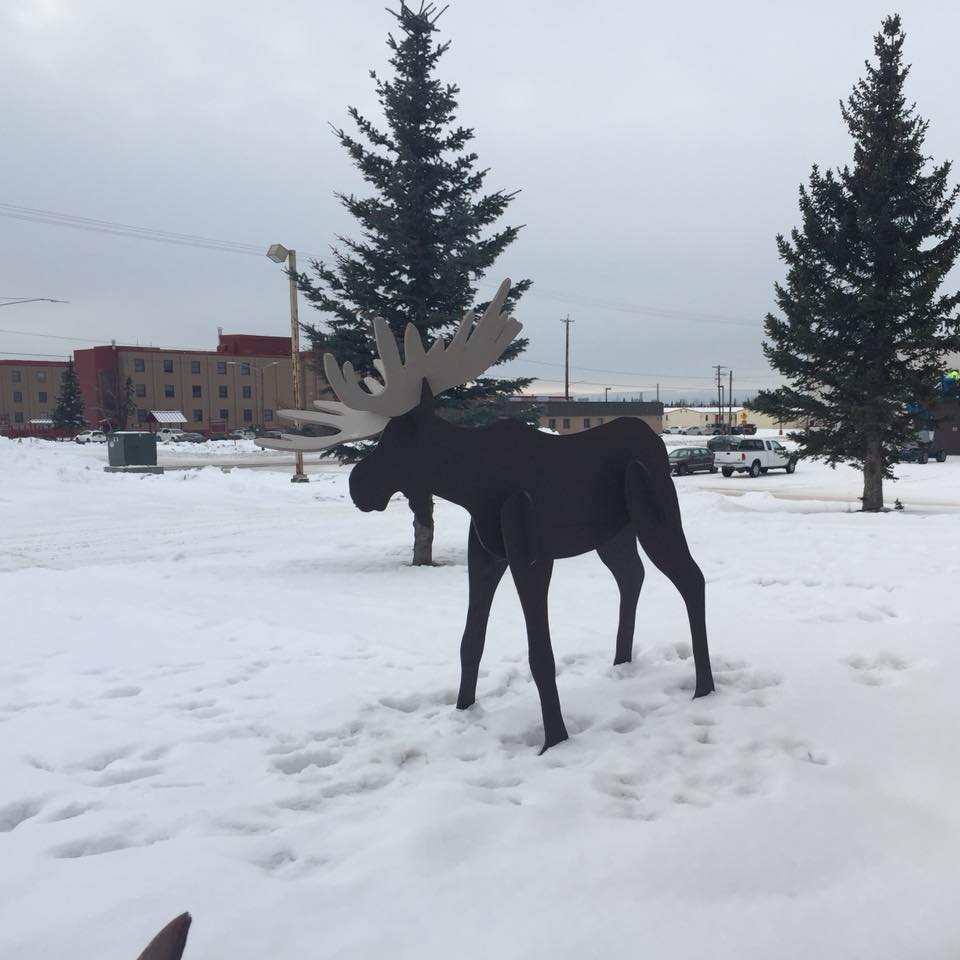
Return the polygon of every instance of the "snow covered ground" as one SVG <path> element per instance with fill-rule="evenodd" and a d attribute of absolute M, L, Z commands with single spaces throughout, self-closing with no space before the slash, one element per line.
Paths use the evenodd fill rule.
<path fill-rule="evenodd" d="M 954 739 L 960 718 L 951 680 L 960 667 L 956 611 L 948 605 L 960 571 L 960 461 L 903 467 L 904 479 L 887 488 L 907 509 L 873 517 L 849 513 L 860 475 L 802 463 L 794 476 L 678 479 L 687 536 L 708 580 L 708 621 L 718 694 L 693 703 L 689 635 L 680 598 L 651 567 L 640 600 L 634 664 L 613 668 L 617 596 L 611 577 L 593 554 L 557 564 L 550 601 L 561 698 L 572 739 L 539 758 L 540 708 L 526 665 L 522 617 L 508 578 L 494 606 L 476 707 L 455 711 L 459 638 L 466 605 L 465 514 L 451 505 L 438 506 L 437 569 L 410 568 L 411 519 L 400 501 L 381 514 L 362 515 L 348 502 L 345 471 L 325 466 L 308 485 L 290 485 L 285 470 L 184 470 L 157 477 L 104 474 L 105 448 L 0 441 L 0 957 L 134 959 L 156 929 L 185 908 L 195 915 L 186 960 L 261 958 L 679 958 L 955 958 L 960 931 L 956 901 L 960 862 L 960 764 Z"/>

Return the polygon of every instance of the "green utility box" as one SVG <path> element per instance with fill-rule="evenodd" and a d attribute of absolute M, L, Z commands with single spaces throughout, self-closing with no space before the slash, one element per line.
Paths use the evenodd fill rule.
<path fill-rule="evenodd" d="M 111 472 L 162 472 L 162 468 L 157 466 L 157 446 L 156 437 L 153 433 L 136 431 L 117 431 L 108 436 L 108 457 L 109 465 L 106 469 Z"/>

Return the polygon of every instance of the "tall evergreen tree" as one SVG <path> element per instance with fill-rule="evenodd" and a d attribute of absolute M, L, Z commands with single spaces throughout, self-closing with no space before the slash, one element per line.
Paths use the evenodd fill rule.
<path fill-rule="evenodd" d="M 72 429 L 79 428 L 84 425 L 83 410 L 83 402 L 78 379 L 72 359 L 70 359 L 62 375 L 59 395 L 52 416 L 54 424 L 59 429 Z"/>
<path fill-rule="evenodd" d="M 505 212 L 516 193 L 482 192 L 487 171 L 476 167 L 478 156 L 467 149 L 474 132 L 455 123 L 458 86 L 441 82 L 433 72 L 450 43 L 436 43 L 438 13 L 434 4 L 422 2 L 417 10 L 402 3 L 398 11 L 390 11 L 399 26 L 399 36 L 387 35 L 394 77 L 386 81 L 371 72 L 387 126 L 383 131 L 352 106 L 348 112 L 358 131 L 357 137 L 335 127 L 334 133 L 374 192 L 363 199 L 347 193 L 336 196 L 360 225 L 361 239 L 338 238 L 340 249 L 332 250 L 332 263 L 312 262 L 313 278 L 300 274 L 298 286 L 315 308 L 326 314 L 323 327 L 307 327 L 317 365 L 328 350 L 366 376 L 374 373 L 375 348 L 370 317 L 383 316 L 400 342 L 407 323 L 415 323 L 426 343 L 453 330 L 466 309 L 486 307 L 476 303 L 476 282 L 516 238 L 520 228 L 511 226 L 487 232 Z M 529 384 L 528 378 L 498 379 L 491 376 L 444 394 L 440 413 L 463 422 L 480 423 L 508 414 L 533 420 L 533 408 L 506 399 Z M 414 514 L 414 564 L 432 563 L 433 506 L 431 501 L 410 504 Z M 512 287 L 507 306 L 512 308 L 531 282 L 523 279 Z M 514 358 L 526 348 L 527 340 L 518 340 L 504 353 L 500 363 Z M 339 447 L 332 452 L 345 460 L 358 454 L 357 447 Z"/>
<path fill-rule="evenodd" d="M 771 365 L 789 380 L 785 387 L 760 393 L 750 406 L 782 420 L 801 419 L 804 455 L 831 463 L 850 462 L 864 472 L 862 510 L 875 512 L 883 508 L 882 480 L 891 478 L 898 449 L 911 440 L 916 427 L 906 409 L 908 402 L 932 403 L 947 352 L 960 350 L 960 322 L 955 314 L 960 293 L 940 294 L 939 289 L 960 252 L 960 224 L 950 216 L 959 188 L 948 189 L 949 162 L 930 167 L 923 148 L 928 125 L 905 100 L 904 87 L 910 68 L 902 63 L 903 34 L 899 15 L 889 16 L 874 39 L 876 64 L 866 62 L 866 72 L 840 111 L 854 142 L 853 165 L 824 173 L 814 165 L 807 187 L 800 186 L 801 229 L 776 237 L 780 256 L 788 267 L 786 285 L 776 284 L 776 300 L 784 318 L 767 314 L 764 351 Z"/>

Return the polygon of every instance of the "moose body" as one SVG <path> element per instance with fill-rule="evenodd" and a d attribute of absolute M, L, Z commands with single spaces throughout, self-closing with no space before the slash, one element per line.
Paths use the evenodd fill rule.
<path fill-rule="evenodd" d="M 350 476 L 351 497 L 360 510 L 384 510 L 392 494 L 402 493 L 415 503 L 432 494 L 462 506 L 472 517 L 468 544 L 469 606 L 461 647 L 461 679 L 457 705 L 461 710 L 473 705 L 490 607 L 503 574 L 509 567 L 519 595 L 527 628 L 530 667 L 540 695 L 545 735 L 543 750 L 567 738 L 559 702 L 547 612 L 547 596 L 554 560 L 596 550 L 616 579 L 622 597 L 614 663 L 631 661 L 636 608 L 645 570 L 637 550 L 638 539 L 648 557 L 679 588 L 690 618 L 696 674 L 695 697 L 713 691 L 705 624 L 703 576 L 687 548 L 665 448 L 659 437 L 642 421 L 622 418 L 582 433 L 564 437 L 549 435 L 514 421 L 504 421 L 482 428 L 460 428 L 435 415 L 427 388 L 417 409 L 388 423 L 376 450 L 355 467 Z"/>
<path fill-rule="evenodd" d="M 404 357 L 385 320 L 373 318 L 379 356 L 372 364 L 381 378 L 359 375 L 348 361 L 341 369 L 332 355 L 324 355 L 324 371 L 339 401 L 315 401 L 316 411 L 279 410 L 281 418 L 333 427 L 336 433 L 316 439 L 285 435 L 279 440 L 257 440 L 259 445 L 276 449 L 321 450 L 345 441 L 381 435 L 377 448 L 356 466 L 350 476 L 350 494 L 361 511 L 384 510 L 393 494 L 403 492 L 415 508 L 434 495 L 465 507 L 472 519 L 468 543 L 469 607 L 461 645 L 461 680 L 457 706 L 463 710 L 473 704 L 489 613 L 495 592 L 508 566 L 520 597 L 527 630 L 530 668 L 541 699 L 545 735 L 544 750 L 567 738 L 557 691 L 547 611 L 547 597 L 554 560 L 595 550 L 614 576 L 620 590 L 620 616 L 614 663 L 631 660 L 636 608 L 645 571 L 637 549 L 638 540 L 650 560 L 675 584 L 684 599 L 689 617 L 696 674 L 695 697 L 714 690 L 708 653 L 704 606 L 704 578 L 687 547 L 665 449 L 659 437 L 642 421 L 619 419 L 577 435 L 555 437 L 510 420 L 479 428 L 461 428 L 442 420 L 433 410 L 434 395 L 482 376 L 517 336 L 522 326 L 503 310 L 511 288 L 506 279 L 480 319 L 468 311 L 449 343 L 439 339 L 426 351 L 415 326 L 408 324 L 404 333 Z"/>

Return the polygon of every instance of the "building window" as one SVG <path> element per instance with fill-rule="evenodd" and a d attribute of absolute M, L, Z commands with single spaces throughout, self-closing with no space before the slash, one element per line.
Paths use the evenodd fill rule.
<path fill-rule="evenodd" d="M 145 360 L 142 358 L 134 358 L 134 372 L 140 373 L 145 372 Z"/>
<path fill-rule="evenodd" d="M 591 422 L 590 418 L 584 418 L 583 423 L 583 427 L 587 429 L 591 427 Z"/>
<path fill-rule="evenodd" d="M 147 419 L 147 410 L 138 407 L 137 412 L 137 423 L 145 423 Z"/>
<path fill-rule="evenodd" d="M 250 409 L 243 409 L 243 418 L 244 422 L 248 423 L 252 423 L 253 419 L 253 411 Z"/>
<path fill-rule="evenodd" d="M 193 422 L 198 423 L 202 422 L 204 418 L 202 409 L 193 409 L 192 413 L 193 415 Z"/>
<path fill-rule="evenodd" d="M 23 403 L 23 396 L 22 391 L 14 391 L 13 395 L 13 399 L 14 403 Z"/>
<path fill-rule="evenodd" d="M 563 429 L 569 430 L 571 421 L 567 418 L 562 419 L 562 425 Z"/>
<path fill-rule="evenodd" d="M 217 361 L 217 373 L 220 375 L 225 375 L 227 372 L 227 363 L 224 361 Z"/>
<path fill-rule="evenodd" d="M 604 417 L 603 419 L 602 417 L 598 419 L 598 425 L 603 425 L 604 423 Z"/>
<path fill-rule="evenodd" d="M 248 385 L 242 387 L 242 398 L 246 399 L 250 399 L 252 396 L 252 388 Z"/>
<path fill-rule="evenodd" d="M 164 384 L 164 394 L 165 398 L 175 398 L 175 388 L 173 384 Z"/>
<path fill-rule="evenodd" d="M 24 413 L 21 411 L 16 411 L 14 414 L 14 423 L 24 423 Z"/>
<path fill-rule="evenodd" d="M 227 420 L 229 417 L 229 410 L 225 408 L 221 408 L 219 411 L 219 417 L 224 420 Z"/>
<path fill-rule="evenodd" d="M 163 371 L 166 373 L 173 373 L 173 359 L 163 359 Z"/>
<path fill-rule="evenodd" d="M 225 385 L 220 385 L 218 388 L 218 396 L 220 399 L 224 399 L 228 398 L 228 387 Z"/>
<path fill-rule="evenodd" d="M 272 422 L 274 417 L 273 410 L 266 407 L 263 412 L 264 422 Z"/>
<path fill-rule="evenodd" d="M 555 418 L 550 418 L 548 421 L 548 427 L 552 430 L 556 430 L 556 422 L 557 422 Z"/>
<path fill-rule="evenodd" d="M 201 362 L 198 360 L 192 360 L 191 363 L 191 373 L 197 375 L 201 373 Z"/>
<path fill-rule="evenodd" d="M 251 368 L 249 363 L 240 363 L 240 371 L 241 375 L 250 375 Z"/>
<path fill-rule="evenodd" d="M 202 395 L 202 390 L 200 385 L 192 385 L 192 398 L 200 398 Z"/>
<path fill-rule="evenodd" d="M 146 397 L 146 388 L 145 384 L 141 383 L 137 383 L 135 386 L 135 396 L 140 397 Z"/>
<path fill-rule="evenodd" d="M 22 377 L 20 369 L 15 369 L 11 371 L 12 375 L 12 382 L 17 383 L 21 382 Z"/>
<path fill-rule="evenodd" d="M 39 382 L 46 382 L 47 378 L 47 374 L 46 371 L 38 371 L 36 375 L 36 380 Z"/>
<path fill-rule="evenodd" d="M 38 391 L 38 402 L 42 404 L 48 402 L 48 396 L 47 392 L 43 391 Z"/>

